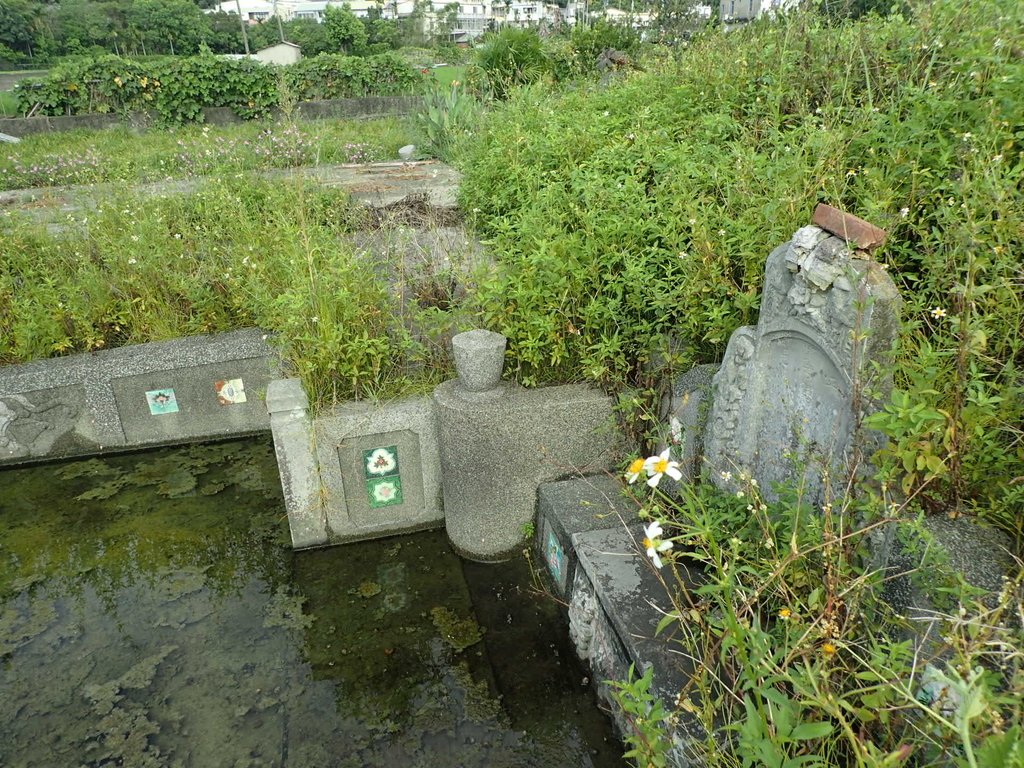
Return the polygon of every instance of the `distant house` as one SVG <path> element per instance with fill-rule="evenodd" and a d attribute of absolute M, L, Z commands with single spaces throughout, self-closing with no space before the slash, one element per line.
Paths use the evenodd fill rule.
<path fill-rule="evenodd" d="M 720 0 L 720 17 L 725 22 L 738 22 L 749 21 L 764 15 L 773 16 L 797 6 L 797 0 Z"/>
<path fill-rule="evenodd" d="M 295 63 L 301 59 L 301 51 L 299 46 L 293 43 L 283 42 L 261 49 L 255 52 L 254 57 L 258 60 L 266 64 L 271 64 L 286 65 Z"/>
<path fill-rule="evenodd" d="M 237 15 L 240 7 L 242 19 L 249 24 L 255 24 L 268 20 L 275 12 L 275 4 L 264 0 L 240 0 L 236 4 L 235 0 L 228 0 L 227 2 L 223 2 L 206 12 L 220 12 Z"/>

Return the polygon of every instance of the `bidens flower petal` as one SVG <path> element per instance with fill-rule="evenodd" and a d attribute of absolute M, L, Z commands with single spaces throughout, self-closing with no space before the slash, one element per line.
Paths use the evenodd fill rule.
<path fill-rule="evenodd" d="M 662 568 L 664 564 L 659 554 L 671 550 L 674 546 L 672 540 L 664 540 L 660 538 L 664 532 L 658 521 L 654 521 L 644 529 L 645 538 L 643 540 L 643 545 L 647 555 L 652 561 L 656 568 Z"/>
<path fill-rule="evenodd" d="M 649 457 L 645 463 L 645 468 L 649 476 L 647 483 L 652 488 L 658 485 L 663 475 L 667 475 L 676 481 L 682 480 L 682 474 L 679 468 L 679 463 L 669 459 L 670 449 L 666 448 L 662 453 L 656 456 Z"/>
<path fill-rule="evenodd" d="M 638 458 L 631 462 L 626 471 L 625 476 L 629 484 L 635 484 L 641 473 L 645 471 L 646 461 L 647 460 Z"/>

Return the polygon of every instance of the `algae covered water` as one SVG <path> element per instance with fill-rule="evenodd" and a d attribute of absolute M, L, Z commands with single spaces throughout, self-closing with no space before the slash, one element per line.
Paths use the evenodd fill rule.
<path fill-rule="evenodd" d="M 291 553 L 273 451 L 267 441 L 242 441 L 0 471 L 0 766 L 120 766 L 243 767 L 472 766 L 621 766 L 623 755 L 570 652 L 556 605 L 531 589 L 530 568 L 523 560 L 495 567 L 463 563 L 448 547 L 442 531 L 303 553 Z"/>

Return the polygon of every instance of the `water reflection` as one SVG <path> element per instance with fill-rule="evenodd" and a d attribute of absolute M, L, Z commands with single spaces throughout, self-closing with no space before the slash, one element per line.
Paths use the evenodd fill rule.
<path fill-rule="evenodd" d="M 503 568 L 472 566 L 468 587 L 462 564 L 438 532 L 294 555 L 289 550 L 272 448 L 264 442 L 244 441 L 0 472 L 0 764 L 12 766 L 384 766 L 600 766 L 621 764 L 621 753 L 592 704 L 566 648 L 554 606 L 523 589 L 530 576 L 522 563 Z"/>

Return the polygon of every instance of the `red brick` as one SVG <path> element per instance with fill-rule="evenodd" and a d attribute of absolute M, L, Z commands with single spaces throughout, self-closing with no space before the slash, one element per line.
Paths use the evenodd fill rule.
<path fill-rule="evenodd" d="M 845 240 L 859 249 L 870 251 L 883 244 L 887 236 L 886 232 L 880 228 L 851 214 L 845 213 L 831 206 L 824 204 L 819 204 L 815 210 L 812 220 L 813 224 Z"/>

